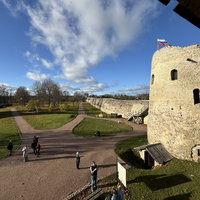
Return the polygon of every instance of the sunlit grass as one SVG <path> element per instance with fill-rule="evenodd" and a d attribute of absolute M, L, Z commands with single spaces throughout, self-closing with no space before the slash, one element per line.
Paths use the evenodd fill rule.
<path fill-rule="evenodd" d="M 90 104 L 86 102 L 85 102 L 82 104 L 86 114 L 89 116 L 95 117 L 100 115 L 98 114 L 102 114 L 104 118 L 105 116 L 106 118 L 106 114 L 107 113 L 103 112 Z"/>
<path fill-rule="evenodd" d="M 77 116 L 78 112 L 78 108 L 79 104 L 77 103 L 71 104 L 73 103 L 69 103 L 70 106 L 68 110 L 66 111 L 60 111 L 58 107 L 54 107 L 51 113 L 48 111 L 48 107 L 46 106 L 41 107 L 41 111 L 39 113 L 33 112 L 29 112 L 26 107 L 21 107 L 23 106 L 16 107 L 17 109 L 23 117 L 33 128 L 41 130 L 44 130 L 57 128 L 63 125 L 72 120 Z"/>
<path fill-rule="evenodd" d="M 200 167 L 199 163 L 184 160 L 174 159 L 167 164 L 150 170 L 131 168 L 127 169 L 127 188 L 129 192 L 125 192 L 125 199 L 138 200 L 144 199 L 151 200 L 183 200 L 187 199 L 194 200 L 198 200 L 200 195 L 199 184 L 200 171 Z M 132 138 L 119 142 L 116 146 L 115 151 L 119 156 L 123 158 L 123 156 L 128 150 L 141 145 L 147 144 L 146 136 L 141 136 Z M 110 190 L 113 185 L 116 185 L 116 175 L 114 174 L 102 180 L 101 180 L 99 184 L 101 188 L 108 187 Z M 132 158 L 130 156 L 129 160 L 130 158 L 130 163 Z M 125 158 L 128 159 L 128 157 Z"/>
<path fill-rule="evenodd" d="M 100 119 L 86 118 L 85 118 L 73 129 L 73 133 L 76 135 L 82 136 L 85 137 L 93 137 L 95 132 L 98 130 L 100 132 L 101 136 L 105 136 L 117 134 L 122 132 L 126 132 L 132 130 L 132 127 L 129 126 L 122 123 L 118 123 L 113 121 Z"/>
<path fill-rule="evenodd" d="M 21 140 L 16 126 L 13 118 L 12 115 L 11 111 L 7 108 L 0 108 L 0 159 L 8 155 L 9 153 L 8 149 L 7 151 L 7 146 L 10 140 L 12 140 L 13 144 L 13 151 L 18 148 L 18 147 L 21 143 Z"/>

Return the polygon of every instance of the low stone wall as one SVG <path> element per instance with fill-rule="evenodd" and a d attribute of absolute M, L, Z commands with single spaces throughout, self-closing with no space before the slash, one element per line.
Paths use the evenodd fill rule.
<path fill-rule="evenodd" d="M 136 112 L 138 111 L 145 105 L 150 101 L 146 100 L 118 100 L 111 98 L 96 98 L 89 97 L 86 101 L 92 105 L 106 113 L 110 114 L 111 113 L 117 113 L 118 115 L 122 115 L 122 117 L 127 118 L 131 112 L 135 111 Z"/>

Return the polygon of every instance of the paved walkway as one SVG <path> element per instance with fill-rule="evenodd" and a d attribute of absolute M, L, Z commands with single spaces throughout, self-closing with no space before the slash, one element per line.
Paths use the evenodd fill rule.
<path fill-rule="evenodd" d="M 80 103 L 78 115 L 74 120 L 62 126 L 62 127 L 50 130 L 35 130 L 24 120 L 14 108 L 11 110 L 18 126 L 22 134 L 23 142 L 19 150 L 14 153 L 13 156 L 8 157 L 0 162 L 0 199 L 6 200 L 9 199 L 39 200 L 43 199 L 45 200 L 62 199 L 81 188 L 90 182 L 90 175 L 89 168 L 93 160 L 95 160 L 100 169 L 98 173 L 98 178 L 109 174 L 115 171 L 116 167 L 115 166 L 116 159 L 113 150 L 117 142 L 134 136 L 145 135 L 147 131 L 145 126 L 140 126 L 127 121 L 123 119 L 116 119 L 116 121 L 121 121 L 133 127 L 133 130 L 129 132 L 106 137 L 94 138 L 88 138 L 78 137 L 72 134 L 72 130 L 83 118 L 88 117 L 84 112 L 82 105 Z M 41 146 L 41 153 L 40 157 L 36 157 L 32 152 L 31 145 L 34 135 L 38 135 Z M 22 148 L 26 143 L 29 147 L 29 162 L 22 162 Z M 77 170 L 75 164 L 75 155 L 78 150 L 81 157 L 80 170 Z"/>

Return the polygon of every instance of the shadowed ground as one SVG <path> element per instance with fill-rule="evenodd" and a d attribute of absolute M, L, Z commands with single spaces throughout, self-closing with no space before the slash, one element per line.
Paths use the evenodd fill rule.
<path fill-rule="evenodd" d="M 111 119 L 114 121 L 120 121 L 133 127 L 132 131 L 111 136 L 96 138 L 84 138 L 75 136 L 72 134 L 72 130 L 83 118 L 88 117 L 84 112 L 82 105 L 80 103 L 78 115 L 75 119 L 59 128 L 50 130 L 35 130 L 23 119 L 15 109 L 11 109 L 16 122 L 22 134 L 23 144 L 13 155 L 0 161 L 0 199 L 23 199 L 27 200 L 44 199 L 56 199 L 54 200 L 65 198 L 70 194 L 81 188 L 90 182 L 90 173 L 89 168 L 93 160 L 99 165 L 98 178 L 109 174 L 115 172 L 116 168 L 115 164 L 116 158 L 113 150 L 116 143 L 127 138 L 146 134 L 146 126 L 140 126 L 127 121 L 124 119 Z M 32 152 L 31 145 L 34 135 L 38 135 L 41 146 L 41 155 L 37 158 Z M 29 162 L 22 162 L 22 148 L 26 143 L 29 147 Z M 78 150 L 81 157 L 80 170 L 77 170 L 75 164 L 75 155 Z"/>

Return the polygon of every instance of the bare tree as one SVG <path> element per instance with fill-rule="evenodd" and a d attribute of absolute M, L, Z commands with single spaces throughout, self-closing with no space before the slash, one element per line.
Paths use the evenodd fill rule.
<path fill-rule="evenodd" d="M 17 102 L 25 106 L 25 103 L 28 102 L 29 98 L 30 100 L 30 94 L 26 87 L 22 86 L 18 88 L 15 94 L 15 98 Z"/>
<path fill-rule="evenodd" d="M 70 94 L 68 91 L 63 91 L 62 93 L 63 97 L 63 101 L 68 101 Z"/>
<path fill-rule="evenodd" d="M 7 86 L 3 84 L 1 84 L 0 87 L 0 103 L 6 104 L 8 101 L 8 95 Z"/>
<path fill-rule="evenodd" d="M 40 81 L 35 81 L 32 87 L 31 87 L 33 92 L 35 95 L 36 99 L 42 102 L 44 102 L 45 101 L 44 96 L 42 93 L 42 88 L 41 90 L 42 86 L 42 85 Z"/>
<path fill-rule="evenodd" d="M 37 81 L 33 84 L 32 88 L 35 94 L 36 98 L 42 102 L 48 101 L 48 106 L 50 106 L 50 103 L 53 103 L 53 105 L 57 105 L 55 104 L 62 100 L 62 92 L 59 84 L 54 82 L 52 79 L 48 78 L 41 82 Z"/>
<path fill-rule="evenodd" d="M 81 93 L 76 91 L 74 94 L 73 98 L 74 98 L 76 102 L 81 101 L 82 101 L 82 94 Z"/>

